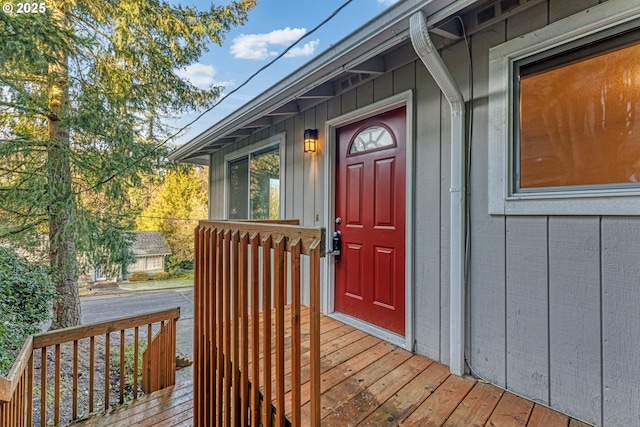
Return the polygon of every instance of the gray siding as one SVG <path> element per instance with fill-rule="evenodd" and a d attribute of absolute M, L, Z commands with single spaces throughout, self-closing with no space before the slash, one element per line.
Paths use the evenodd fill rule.
<path fill-rule="evenodd" d="M 601 279 L 602 311 L 601 326 L 602 330 L 603 410 L 604 425 L 621 426 L 640 425 L 640 352 L 640 255 L 638 251 L 638 245 L 640 241 L 640 218 L 601 218 L 601 252 L 602 274 Z"/>
<path fill-rule="evenodd" d="M 434 359 L 439 359 L 441 351 L 440 341 L 441 331 L 440 303 L 443 290 L 441 286 L 441 212 L 441 170 L 440 126 L 438 121 L 417 119 L 416 123 L 415 138 L 415 165 L 420 171 L 415 178 L 415 197 L 416 201 L 415 234 L 420 237 L 415 240 L 415 306 L 417 333 L 417 342 L 416 351 Z M 418 108 L 418 117 L 439 117 L 441 108 L 439 90 L 424 67 L 420 66 L 416 68 L 417 87 L 415 97 Z M 423 203 L 428 200 L 432 203 Z"/>
<path fill-rule="evenodd" d="M 478 377 L 601 427 L 640 425 L 640 344 L 640 250 L 640 218 L 606 217 L 488 216 L 488 110 L 488 49 L 598 3 L 594 0 L 550 0 L 469 37 L 473 62 L 473 86 L 469 86 L 469 63 L 466 44 L 459 43 L 442 51 L 442 56 L 464 94 L 472 118 L 469 179 L 470 247 L 467 293 L 467 334 L 466 353 L 470 368 Z M 414 235 L 414 300 L 416 351 L 445 364 L 449 361 L 449 207 L 450 149 L 449 106 L 421 62 L 415 59 L 371 81 L 211 155 L 211 218 L 224 218 L 224 155 L 281 132 L 286 132 L 285 217 L 300 219 L 303 225 L 326 226 L 324 199 L 324 122 L 411 88 L 414 92 Z M 305 128 L 319 128 L 321 144 L 317 155 L 304 155 L 301 138 Z"/>
<path fill-rule="evenodd" d="M 605 426 L 640 425 L 640 376 L 636 367 L 640 359 L 640 331 L 639 284 L 640 256 L 635 248 L 640 240 L 640 219 L 619 217 L 487 216 L 487 140 L 489 124 L 487 114 L 488 48 L 594 5 L 599 1 L 550 0 L 472 37 L 474 64 L 474 119 L 470 191 L 471 243 L 470 281 L 468 285 L 469 335 L 468 360 L 474 373 L 496 384 L 590 423 Z M 459 58 L 458 66 L 464 65 L 464 58 Z"/>
<path fill-rule="evenodd" d="M 498 24 L 488 30 L 473 37 L 474 88 L 472 143 L 471 147 L 470 194 L 470 225 L 469 229 L 471 250 L 469 268 L 470 282 L 467 287 L 469 329 L 470 333 L 468 359 L 472 367 L 487 380 L 502 387 L 506 387 L 506 284 L 506 265 L 505 246 L 506 224 L 503 217 L 494 217 L 487 215 L 488 195 L 486 189 L 488 185 L 487 163 L 488 157 L 488 66 L 487 53 L 489 48 L 504 41 L 504 25 Z"/>
<path fill-rule="evenodd" d="M 601 359 L 600 286 L 600 246 L 599 217 L 555 217 L 549 219 L 549 299 L 550 397 L 550 404 L 565 412 L 574 413 L 583 413 L 583 419 L 595 423 L 601 419 Z"/>

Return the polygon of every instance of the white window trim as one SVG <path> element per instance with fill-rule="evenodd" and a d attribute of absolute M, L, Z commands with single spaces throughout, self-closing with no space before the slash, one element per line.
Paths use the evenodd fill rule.
<path fill-rule="evenodd" d="M 224 219 L 229 220 L 228 208 L 229 198 L 229 184 L 230 163 L 240 158 L 248 156 L 253 153 L 270 147 L 279 146 L 280 156 L 280 210 L 279 214 L 280 218 L 285 218 L 285 160 L 286 132 L 282 132 L 266 139 L 242 148 L 236 151 L 229 153 L 224 156 L 225 171 L 224 184 Z"/>
<path fill-rule="evenodd" d="M 640 188 L 626 189 L 604 189 L 576 190 L 514 194 L 512 184 L 513 163 L 511 150 L 513 138 L 513 66 L 514 62 L 601 32 L 615 32 L 640 27 L 640 5 L 624 0 L 611 0 L 490 49 L 489 54 L 489 84 L 488 183 L 489 214 L 498 215 L 640 215 Z"/>

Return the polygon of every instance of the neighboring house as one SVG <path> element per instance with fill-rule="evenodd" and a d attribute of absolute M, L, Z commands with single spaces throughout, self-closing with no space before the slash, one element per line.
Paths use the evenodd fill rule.
<path fill-rule="evenodd" d="M 323 312 L 396 344 L 446 364 L 457 374 L 468 373 L 597 426 L 640 426 L 640 183 L 640 3 L 628 0 L 568 0 L 427 1 L 403 0 L 171 154 L 174 160 L 210 165 L 210 218 L 297 218 L 304 225 L 342 232 L 342 252 L 324 257 L 321 277 Z M 314 153 L 302 138 L 319 133 Z"/>
<path fill-rule="evenodd" d="M 141 271 L 153 274 L 164 271 L 166 257 L 172 253 L 164 237 L 157 231 L 138 231 L 131 248 L 137 260 L 128 266 L 127 271 L 128 274 Z"/>
<path fill-rule="evenodd" d="M 129 274 L 136 272 L 146 272 L 150 275 L 164 271 L 166 257 L 172 253 L 164 237 L 157 231 L 137 231 L 135 234 L 135 239 L 132 244 L 131 249 L 136 258 L 135 262 L 129 265 L 127 269 L 127 274 L 123 277 L 126 279 Z M 80 282 L 116 281 L 120 278 L 108 276 L 107 269 L 101 267 L 95 267 L 93 272 L 81 275 Z"/>

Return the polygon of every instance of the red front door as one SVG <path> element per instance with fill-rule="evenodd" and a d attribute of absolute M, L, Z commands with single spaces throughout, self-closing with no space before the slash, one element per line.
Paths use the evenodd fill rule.
<path fill-rule="evenodd" d="M 341 312 L 402 335 L 405 331 L 405 218 L 406 108 L 402 107 L 337 129 L 336 196 L 336 230 L 341 232 L 342 242 L 341 254 L 336 257 L 335 276 L 335 310 Z"/>

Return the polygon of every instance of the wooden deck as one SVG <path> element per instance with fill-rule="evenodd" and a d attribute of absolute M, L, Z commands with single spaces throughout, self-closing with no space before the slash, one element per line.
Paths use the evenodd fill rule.
<path fill-rule="evenodd" d="M 468 376 L 463 378 L 449 374 L 448 367 L 424 357 L 413 354 L 323 315 L 321 322 L 322 338 L 321 348 L 322 360 L 322 424 L 329 426 L 472 426 L 587 427 L 587 425 Z M 151 394 L 128 406 L 73 425 L 81 426 L 192 426 L 192 384 L 183 384 Z M 305 420 L 309 409 L 308 394 L 302 396 L 303 427 L 309 424 Z"/>

